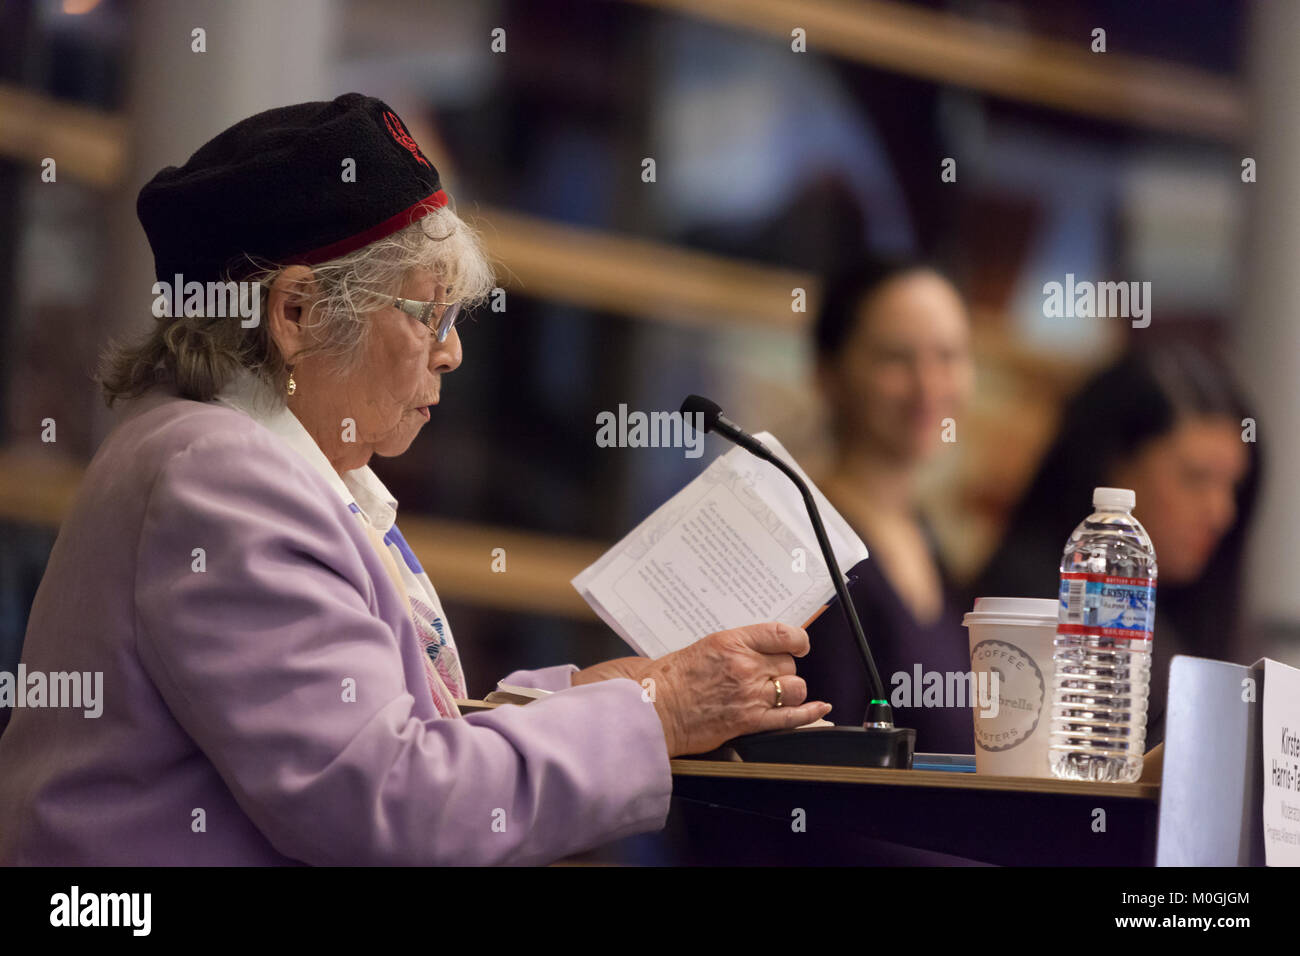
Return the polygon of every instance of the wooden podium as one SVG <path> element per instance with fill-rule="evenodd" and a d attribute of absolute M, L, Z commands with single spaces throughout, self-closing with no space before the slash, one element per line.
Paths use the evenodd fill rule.
<path fill-rule="evenodd" d="M 989 776 L 938 770 L 890 770 L 679 759 L 671 761 L 675 789 L 665 829 L 615 842 L 570 862 L 653 865 L 791 866 L 884 865 L 1151 866 L 1155 861 L 1160 785 L 1154 781 L 1123 784 Z"/>
<path fill-rule="evenodd" d="M 1261 811 L 1262 763 L 1258 706 L 1241 704 L 1242 681 L 1250 677 L 1262 683 L 1263 668 L 1178 656 L 1172 662 L 1165 744 L 1147 756 L 1142 781 L 1130 784 L 987 776 L 956 771 L 864 769 L 689 759 L 672 760 L 673 798 L 665 829 L 607 845 L 573 862 L 666 865 L 985 865 L 1047 866 L 1262 865 L 1264 856 Z"/>
<path fill-rule="evenodd" d="M 910 771 L 674 760 L 674 802 L 658 847 L 661 863 L 719 865 L 1151 865 L 1155 859 L 1159 790 L 1158 783 L 1112 784 L 1011 777 L 981 777 L 971 773 L 924 770 Z"/>

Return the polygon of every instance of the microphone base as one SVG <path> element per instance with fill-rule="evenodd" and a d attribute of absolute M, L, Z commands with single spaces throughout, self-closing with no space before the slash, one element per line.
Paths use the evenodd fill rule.
<path fill-rule="evenodd" d="M 910 728 L 888 727 L 831 726 L 773 731 L 742 736 L 727 742 L 723 749 L 730 748 L 745 762 L 903 769 L 911 769 L 915 744 L 916 731 Z"/>

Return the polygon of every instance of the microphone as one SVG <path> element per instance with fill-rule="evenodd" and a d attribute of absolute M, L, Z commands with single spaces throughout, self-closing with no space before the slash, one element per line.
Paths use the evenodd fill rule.
<path fill-rule="evenodd" d="M 915 730 L 894 727 L 891 707 L 864 632 L 823 525 L 815 499 L 803 478 L 765 445 L 722 414 L 721 406 L 702 396 L 690 394 L 680 407 L 684 422 L 693 423 L 699 415 L 705 433 L 714 432 L 776 467 L 798 487 L 850 632 L 855 637 L 873 694 L 861 727 L 842 726 L 768 732 L 737 738 L 729 743 L 746 761 L 910 768 L 915 744 Z"/>
<path fill-rule="evenodd" d="M 720 406 L 703 396 L 691 395 L 684 400 L 680 411 L 688 423 L 694 421 L 696 415 L 702 416 L 704 433 L 715 432 L 763 459 L 774 463 L 778 460 L 766 446 L 723 415 Z"/>

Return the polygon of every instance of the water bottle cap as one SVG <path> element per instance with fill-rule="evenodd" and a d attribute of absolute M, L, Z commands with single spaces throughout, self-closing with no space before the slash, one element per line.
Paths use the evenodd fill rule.
<path fill-rule="evenodd" d="M 1135 505 L 1135 492 L 1130 489 L 1103 487 L 1096 487 L 1093 494 L 1093 507 L 1100 509 L 1115 509 L 1132 510 Z"/>

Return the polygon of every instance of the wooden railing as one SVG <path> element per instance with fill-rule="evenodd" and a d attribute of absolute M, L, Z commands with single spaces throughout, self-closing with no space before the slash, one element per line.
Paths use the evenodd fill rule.
<path fill-rule="evenodd" d="M 1014 27 L 982 22 L 960 14 L 933 10 L 895 0 L 627 0 L 642 5 L 778 37 L 789 44 L 794 28 L 804 29 L 809 53 L 822 52 L 884 70 L 1016 101 L 1147 128 L 1229 142 L 1241 141 L 1247 128 L 1246 97 L 1237 82 L 1199 69 L 1127 53 L 1111 44 L 1105 53 L 1091 53 L 1091 31 L 1070 42 L 1035 35 Z M 1105 21 L 1090 26 L 1106 28 Z"/>
<path fill-rule="evenodd" d="M 599 556 L 605 547 L 597 542 L 420 516 L 401 516 L 401 529 L 442 598 L 500 609 L 595 621 L 594 615 L 570 584 L 570 579 Z M 40 527 L 57 528 L 69 511 L 84 473 L 84 464 L 66 459 L 51 446 L 37 445 L 0 450 L 0 519 Z M 493 551 L 504 548 L 505 572 L 492 571 Z"/>

